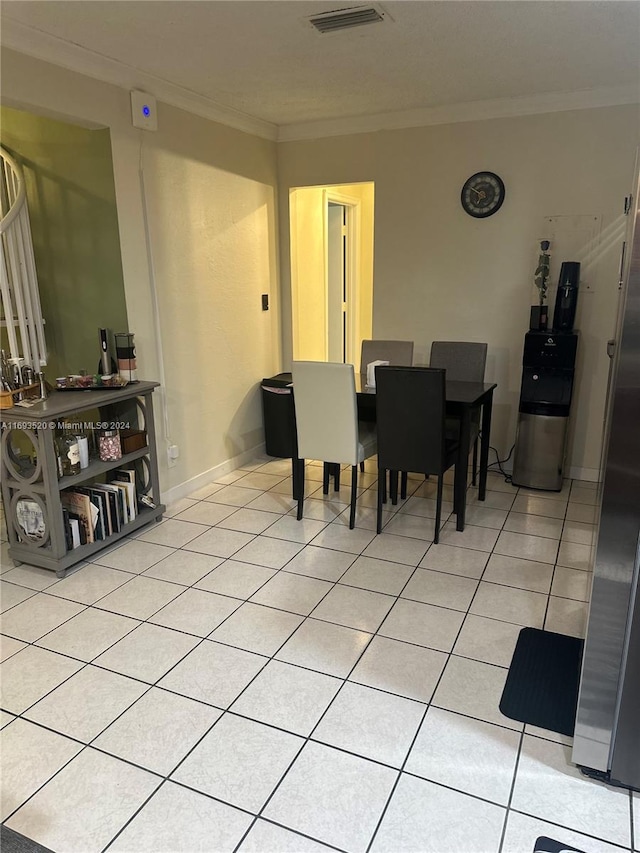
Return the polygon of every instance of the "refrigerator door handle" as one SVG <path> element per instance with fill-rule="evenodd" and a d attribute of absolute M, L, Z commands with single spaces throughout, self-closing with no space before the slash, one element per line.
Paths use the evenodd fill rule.
<path fill-rule="evenodd" d="M 623 287 L 624 283 L 625 266 L 626 256 L 626 241 L 624 241 L 621 248 L 620 266 L 619 271 L 618 282 L 618 286 L 619 290 Z"/>
<path fill-rule="evenodd" d="M 607 341 L 607 354 L 610 359 L 614 359 L 616 344 L 616 339 L 611 339 Z"/>

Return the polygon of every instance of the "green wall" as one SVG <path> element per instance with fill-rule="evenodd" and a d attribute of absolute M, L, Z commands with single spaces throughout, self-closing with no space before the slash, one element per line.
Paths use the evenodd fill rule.
<path fill-rule="evenodd" d="M 115 332 L 128 329 L 121 259 L 109 129 L 91 130 L 2 106 L 0 110 L 0 141 L 21 164 L 24 169 L 34 250 L 49 358 L 45 373 L 48 380 L 84 369 L 91 373 L 96 372 L 100 356 L 98 329 L 103 326 Z"/>

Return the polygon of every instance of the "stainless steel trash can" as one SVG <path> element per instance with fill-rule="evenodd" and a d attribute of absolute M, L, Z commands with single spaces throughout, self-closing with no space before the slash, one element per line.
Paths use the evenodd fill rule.
<path fill-rule="evenodd" d="M 530 488 L 559 491 L 562 487 L 564 463 L 567 441 L 569 418 L 525 413 L 520 412 L 516 436 L 516 445 L 512 476 L 512 482 L 516 485 Z"/>

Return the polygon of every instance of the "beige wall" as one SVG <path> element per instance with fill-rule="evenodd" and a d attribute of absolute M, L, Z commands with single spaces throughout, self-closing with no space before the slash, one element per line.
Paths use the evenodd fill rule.
<path fill-rule="evenodd" d="M 139 376 L 164 383 L 156 401 L 162 489 L 174 497 L 195 477 L 251 451 L 262 442 L 262 418 L 258 381 L 278 371 L 280 362 L 275 213 L 276 159 L 275 144 L 158 103 L 158 132 L 154 134 L 131 127 L 129 91 L 5 49 L 2 58 L 2 93 L 4 103 L 72 121 L 110 129 L 124 281 L 129 326 L 136 336 Z M 168 468 L 165 447 L 170 442 L 180 446 L 176 467 Z M 269 293 L 272 310 L 262 313 L 260 294 Z M 153 286 L 159 307 L 160 336 L 156 329 Z M 142 163 L 147 203 L 143 202 L 139 170 Z M 148 230 L 150 252 L 146 252 Z"/>
<path fill-rule="evenodd" d="M 84 369 L 96 373 L 100 358 L 98 329 L 104 327 L 114 332 L 127 330 L 127 322 L 109 130 L 93 130 L 4 107 L 0 111 L 0 140 L 23 167 L 40 296 L 45 324 L 48 358 L 45 374 L 48 380 Z"/>
<path fill-rule="evenodd" d="M 297 188 L 290 194 L 291 250 L 290 260 L 292 276 L 291 303 L 291 357 L 296 360 L 325 360 L 327 344 L 326 332 L 327 314 L 325 287 L 325 246 L 323 188 Z"/>
<path fill-rule="evenodd" d="M 601 238 L 589 247 L 588 288 L 581 289 L 577 322 L 581 339 L 570 454 L 573 475 L 591 476 L 597 467 L 608 364 L 604 345 L 614 330 L 620 245 L 623 231 L 622 201 L 629 188 L 638 134 L 637 107 L 607 108 L 373 133 L 278 145 L 159 104 L 159 131 L 151 134 L 131 128 L 129 92 L 5 49 L 2 82 L 4 103 L 110 129 L 129 328 L 136 333 L 141 376 L 163 381 L 157 413 L 161 434 L 181 448 L 176 468 L 167 469 L 164 451 L 160 453 L 163 489 L 177 486 L 248 451 L 261 441 L 261 415 L 257 381 L 287 365 L 291 357 L 288 194 L 290 187 L 375 182 L 374 337 L 415 339 L 417 363 L 426 363 L 431 341 L 438 338 L 484 340 L 489 343 L 487 378 L 498 383 L 492 442 L 504 455 L 514 441 L 523 335 L 527 328 L 537 244 L 555 216 L 556 228 L 593 218 Z M 473 220 L 462 212 L 458 197 L 465 178 L 480 169 L 492 169 L 504 178 L 508 194 L 502 210 L 486 221 Z M 275 188 L 279 188 L 282 277 L 277 285 Z M 156 331 L 152 285 L 155 281 L 160 312 L 160 338 Z M 138 169 L 142 161 L 148 202 L 145 213 Z M 271 312 L 260 312 L 260 293 L 270 292 Z M 553 265 L 576 258 L 554 256 Z M 150 259 L 145 249 L 147 228 L 150 236 Z M 284 359 L 280 364 L 280 316 Z M 165 373 L 157 352 L 160 339 Z"/>
<path fill-rule="evenodd" d="M 629 191 L 638 136 L 638 107 L 617 107 L 410 129 L 280 144 L 278 149 L 282 251 L 283 347 L 286 364 L 291 352 L 289 310 L 287 200 L 289 188 L 304 185 L 371 181 L 375 182 L 374 337 L 415 340 L 416 363 L 426 363 L 433 339 L 488 341 L 487 379 L 498 383 L 495 399 L 492 443 L 504 456 L 514 442 L 520 382 L 523 335 L 528 328 L 531 288 L 539 240 L 546 236 L 552 216 L 570 230 L 573 222 L 593 218 L 601 238 L 588 249 L 589 263 L 583 266 L 590 286 L 581 290 L 576 324 L 581 337 L 569 456 L 573 475 L 593 476 L 599 464 L 602 419 L 608 368 L 605 346 L 613 331 L 617 297 L 617 280 L 624 221 L 621 213 L 624 197 Z M 459 200 L 461 185 L 474 172 L 487 169 L 498 173 L 506 183 L 506 200 L 500 212 L 486 220 L 473 220 L 462 211 Z M 552 277 L 562 261 L 580 259 L 553 255 Z M 571 245 L 571 239 L 558 239 L 558 246 Z"/>

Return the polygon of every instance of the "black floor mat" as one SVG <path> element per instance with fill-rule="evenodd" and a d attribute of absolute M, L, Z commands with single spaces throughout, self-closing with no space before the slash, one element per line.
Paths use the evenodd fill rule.
<path fill-rule="evenodd" d="M 53 853 L 49 849 L 44 847 L 28 838 L 2 825 L 0 828 L 0 846 L 3 853 Z"/>
<path fill-rule="evenodd" d="M 502 713 L 512 719 L 569 736 L 574 734 L 580 671 L 584 641 L 578 638 L 532 628 L 523 628 L 520 632 L 499 706 Z"/>
<path fill-rule="evenodd" d="M 584 852 L 560 842 L 554 840 L 547 837 L 541 836 L 536 841 L 533 853 L 582 853 Z"/>

